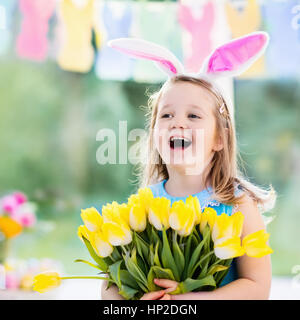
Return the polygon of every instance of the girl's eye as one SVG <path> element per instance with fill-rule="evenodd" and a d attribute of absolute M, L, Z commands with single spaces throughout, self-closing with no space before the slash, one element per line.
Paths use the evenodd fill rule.
<path fill-rule="evenodd" d="M 195 119 L 199 119 L 202 118 L 194 114 L 189 114 L 189 117 Z"/>
<path fill-rule="evenodd" d="M 171 117 L 171 114 L 164 114 L 160 117 L 163 118 L 167 118 Z"/>

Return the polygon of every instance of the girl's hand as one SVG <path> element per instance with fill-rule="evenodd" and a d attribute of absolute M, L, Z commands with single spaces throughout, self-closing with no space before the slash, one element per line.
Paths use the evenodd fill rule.
<path fill-rule="evenodd" d="M 167 289 L 164 290 L 166 294 L 167 293 L 175 291 L 179 283 L 173 280 L 165 279 L 156 279 L 155 277 L 154 282 L 157 286 L 159 286 Z"/>
<path fill-rule="evenodd" d="M 171 295 L 167 294 L 164 294 L 164 296 L 158 300 L 172 300 L 172 299 Z"/>
<path fill-rule="evenodd" d="M 167 294 L 168 293 L 173 291 L 176 290 L 177 286 L 178 286 L 178 282 L 172 280 L 166 279 L 154 279 L 154 283 L 158 286 L 165 288 L 167 288 L 163 290 L 146 293 L 144 294 L 140 300 L 172 300 L 172 299 L 171 295 Z"/>
<path fill-rule="evenodd" d="M 165 290 L 161 290 L 159 291 L 149 292 L 144 294 L 141 298 L 140 300 L 163 300 L 159 298 L 162 298 L 165 294 Z"/>

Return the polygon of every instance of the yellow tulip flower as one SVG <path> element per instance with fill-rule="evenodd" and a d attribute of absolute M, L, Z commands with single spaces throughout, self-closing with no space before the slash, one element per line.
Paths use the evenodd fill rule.
<path fill-rule="evenodd" d="M 236 236 L 240 237 L 242 233 L 243 226 L 244 220 L 244 214 L 243 216 L 242 212 L 236 212 L 229 217 L 232 219 L 233 219 L 232 226 L 233 231 L 232 232 L 232 236 Z"/>
<path fill-rule="evenodd" d="M 131 243 L 132 239 L 132 236 L 130 228 L 127 224 L 122 221 L 118 221 L 120 222 L 105 222 L 102 227 L 102 231 L 105 236 L 110 244 L 114 246 L 125 245 Z"/>
<path fill-rule="evenodd" d="M 142 205 L 144 206 L 147 211 L 148 211 L 154 198 L 152 192 L 150 188 L 140 188 L 138 191 L 138 196 Z"/>
<path fill-rule="evenodd" d="M 144 206 L 136 204 L 132 206 L 130 212 L 130 227 L 134 230 L 138 232 L 141 232 L 145 230 L 147 222 L 147 213 Z"/>
<path fill-rule="evenodd" d="M 273 252 L 273 251 L 267 244 L 270 234 L 266 233 L 264 229 L 258 231 L 248 235 L 243 238 L 242 242 L 242 246 L 249 257 L 254 257 L 259 258 L 263 256 L 267 255 Z"/>
<path fill-rule="evenodd" d="M 131 209 L 129 205 L 124 203 L 118 206 L 119 214 L 122 220 L 128 225 L 129 225 L 130 209 Z"/>
<path fill-rule="evenodd" d="M 156 197 L 158 198 L 154 198 L 150 206 L 149 211 L 148 218 L 150 223 L 158 230 L 162 230 L 163 228 L 167 229 L 170 227 L 169 222 L 170 206 L 171 202 L 169 199 L 162 197 L 163 198 Z"/>
<path fill-rule="evenodd" d="M 61 283 L 61 278 L 57 272 L 44 272 L 35 276 L 33 282 L 33 290 L 43 293 L 51 289 L 58 287 Z"/>
<path fill-rule="evenodd" d="M 240 256 L 242 256 L 245 252 L 244 248 L 241 245 L 241 241 L 240 237 L 235 237 L 228 239 L 224 239 L 222 238 L 217 240 L 214 244 L 214 251 L 216 256 L 220 259 L 227 259 L 234 258 Z"/>
<path fill-rule="evenodd" d="M 178 234 L 182 236 L 188 236 L 191 232 L 195 224 L 196 218 L 196 214 L 194 210 L 190 205 L 187 205 L 181 200 L 174 202 L 171 208 L 169 219 L 169 223 L 172 229 L 177 230 Z"/>
<path fill-rule="evenodd" d="M 226 239 L 234 237 L 240 237 L 242 230 L 244 218 L 243 214 L 241 212 L 237 212 L 230 216 L 225 213 L 223 213 L 219 216 L 216 217 L 212 232 L 212 238 L 214 242 L 218 239 L 222 238 Z"/>
<path fill-rule="evenodd" d="M 95 232 L 90 235 L 90 240 L 89 238 L 90 243 L 97 254 L 100 257 L 104 258 L 110 256 L 113 251 L 113 248 L 111 244 L 108 240 L 108 236 L 106 233 L 102 232 Z"/>
<path fill-rule="evenodd" d="M 200 228 L 200 232 L 203 233 L 203 231 L 206 225 L 208 224 L 211 230 L 212 230 L 215 223 L 216 217 L 217 217 L 217 213 L 215 209 L 208 207 L 206 207 L 202 213 L 201 215 L 201 219 L 199 227 Z"/>
<path fill-rule="evenodd" d="M 102 207 L 102 214 L 104 223 L 109 222 L 113 222 L 118 223 L 122 221 L 128 225 L 129 225 L 130 206 L 126 204 L 119 204 L 118 202 L 114 201 L 110 204 L 110 203 Z"/>
<path fill-rule="evenodd" d="M 81 241 L 83 241 L 82 236 L 88 240 L 90 239 L 90 235 L 91 233 L 87 228 L 85 225 L 80 225 L 78 228 L 78 233 L 77 231 L 78 237 L 79 237 Z"/>
<path fill-rule="evenodd" d="M 4 235 L 7 238 L 12 238 L 18 235 L 22 232 L 22 226 L 17 222 L 11 218 L 6 216 L 1 216 L 0 219 L 0 230 Z"/>
<path fill-rule="evenodd" d="M 94 232 L 100 230 L 101 226 L 103 223 L 103 219 L 97 209 L 93 207 L 85 209 L 83 209 L 81 211 L 81 217 L 84 223 L 89 231 Z"/>
<path fill-rule="evenodd" d="M 137 205 L 143 208 L 146 213 L 147 217 L 148 215 L 149 209 L 154 198 L 152 192 L 150 188 L 141 188 L 137 191 L 139 192 L 136 194 L 131 195 L 128 199 L 128 206 L 131 208 Z"/>
<path fill-rule="evenodd" d="M 192 208 L 196 216 L 196 220 L 195 223 L 196 225 L 200 224 L 201 220 L 201 214 L 202 212 L 201 207 L 199 201 L 200 200 L 196 197 L 190 196 L 186 199 L 186 205 Z"/>

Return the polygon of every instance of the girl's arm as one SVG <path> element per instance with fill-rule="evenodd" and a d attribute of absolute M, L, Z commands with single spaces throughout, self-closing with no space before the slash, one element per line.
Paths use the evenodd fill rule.
<path fill-rule="evenodd" d="M 269 297 L 271 282 L 271 260 L 269 255 L 259 258 L 252 258 L 245 255 L 236 259 L 239 278 L 238 279 L 222 287 L 210 292 L 192 292 L 184 294 L 174 295 L 170 295 L 171 300 L 195 300 L 204 299 L 209 300 L 230 299 L 234 300 L 251 299 L 255 300 L 260 299 L 268 299 Z M 246 236 L 247 234 L 252 233 L 265 228 L 264 222 L 256 204 L 250 197 L 245 195 L 243 203 L 238 207 L 237 211 L 241 211 L 245 215 L 242 237 Z M 168 282 L 162 287 L 167 287 L 172 284 Z"/>

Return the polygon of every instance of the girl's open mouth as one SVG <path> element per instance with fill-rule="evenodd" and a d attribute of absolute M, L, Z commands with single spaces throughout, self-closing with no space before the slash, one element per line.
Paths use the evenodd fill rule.
<path fill-rule="evenodd" d="M 186 138 L 180 137 L 171 137 L 169 141 L 170 148 L 173 149 L 177 149 L 177 148 L 181 149 L 185 149 L 189 147 L 192 143 L 192 141 Z"/>

